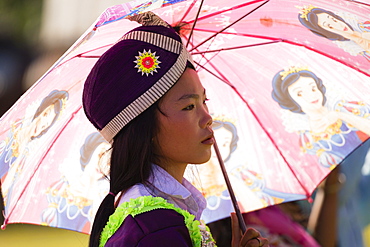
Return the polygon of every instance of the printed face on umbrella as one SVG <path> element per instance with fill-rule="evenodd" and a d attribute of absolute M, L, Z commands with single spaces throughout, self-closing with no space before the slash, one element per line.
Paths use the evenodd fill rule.
<path fill-rule="evenodd" d="M 236 125 L 235 127 L 234 123 L 229 120 L 221 119 L 220 120 L 216 118 L 213 123 L 212 128 L 213 128 L 215 137 L 217 141 L 219 150 L 222 158 L 225 163 L 230 157 L 233 151 L 235 151 L 237 144 L 238 139 Z M 213 151 L 212 156 L 212 160 L 213 158 L 216 162 L 217 161 L 217 157 L 215 153 Z"/>
<path fill-rule="evenodd" d="M 31 131 L 32 135 L 31 137 L 36 137 L 38 136 L 52 124 L 56 116 L 54 104 L 48 106 L 41 114 L 34 119 L 33 123 L 33 127 Z"/>
<path fill-rule="evenodd" d="M 348 27 L 348 25 L 340 20 L 339 20 L 332 16 L 326 13 L 320 13 L 322 14 L 317 14 L 318 20 L 318 25 L 324 29 L 330 32 L 332 32 L 340 35 L 351 34 L 353 33 L 352 29 Z"/>
<path fill-rule="evenodd" d="M 222 127 L 216 130 L 215 131 L 215 136 L 217 141 L 220 142 L 221 145 L 217 146 L 219 147 L 219 150 L 224 161 L 225 160 L 229 157 L 230 153 L 230 148 L 232 137 L 232 133 L 228 130 L 227 129 Z"/>
<path fill-rule="evenodd" d="M 322 92 L 318 89 L 317 85 L 314 79 L 309 77 L 300 77 L 299 79 L 288 87 L 289 94 L 294 101 L 301 107 L 302 111 L 306 113 L 310 111 L 316 111 L 323 107 L 323 96 Z"/>
<path fill-rule="evenodd" d="M 93 153 L 90 161 L 86 166 L 84 170 L 84 174 L 86 174 L 90 179 L 92 183 L 104 177 L 104 175 L 107 175 L 109 170 L 109 155 L 107 154 L 107 150 L 108 150 L 110 146 L 108 143 L 104 142 L 97 146 Z"/>

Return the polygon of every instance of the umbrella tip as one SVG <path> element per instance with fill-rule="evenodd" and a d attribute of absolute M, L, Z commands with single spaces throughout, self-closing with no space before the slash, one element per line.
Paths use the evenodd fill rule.
<path fill-rule="evenodd" d="M 1 230 L 5 230 L 6 228 L 7 222 L 8 224 L 8 220 L 9 219 L 5 218 L 3 224 L 1 226 Z"/>
<path fill-rule="evenodd" d="M 131 21 L 135 21 L 144 26 L 161 26 L 170 27 L 167 23 L 158 16 L 152 12 L 150 11 L 135 15 L 134 15 L 127 18 Z"/>
<path fill-rule="evenodd" d="M 177 23 L 172 25 L 172 28 L 180 35 L 186 36 L 189 32 L 190 34 L 191 27 L 189 27 L 189 23 L 183 22 L 179 22 Z"/>

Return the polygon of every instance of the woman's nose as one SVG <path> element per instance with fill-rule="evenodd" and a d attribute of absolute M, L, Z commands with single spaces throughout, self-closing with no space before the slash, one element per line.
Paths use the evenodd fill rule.
<path fill-rule="evenodd" d="M 203 122 L 204 123 L 202 127 L 206 127 L 204 128 L 211 126 L 213 121 L 212 116 L 209 114 L 208 109 L 209 108 L 205 109 L 204 113 Z"/>

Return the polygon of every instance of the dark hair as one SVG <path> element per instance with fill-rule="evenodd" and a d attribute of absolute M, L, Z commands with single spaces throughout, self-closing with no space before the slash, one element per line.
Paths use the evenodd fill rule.
<path fill-rule="evenodd" d="M 69 93 L 66 91 L 52 90 L 54 91 L 50 92 L 48 96 L 43 99 L 35 113 L 32 120 L 33 121 L 38 117 L 39 117 L 42 112 L 48 107 L 54 104 L 54 108 L 55 116 L 51 124 L 45 129 L 37 136 L 30 138 L 33 139 L 38 138 L 45 134 L 58 118 L 61 111 L 63 107 L 63 103 L 62 100 L 64 99 L 68 99 Z"/>
<path fill-rule="evenodd" d="M 232 133 L 232 139 L 230 145 L 230 151 L 229 155 L 225 158 L 224 162 L 228 161 L 230 159 L 231 155 L 231 153 L 235 151 L 237 147 L 237 143 L 239 139 L 239 138 L 237 134 L 237 129 L 235 125 L 232 122 L 219 120 L 214 120 L 212 124 L 213 131 L 219 129 L 223 127 L 224 128 Z"/>
<path fill-rule="evenodd" d="M 113 139 L 111 159 L 110 162 L 110 191 L 116 195 L 120 192 L 124 192 L 132 186 L 138 183 L 146 184 L 151 172 L 151 162 L 155 163 L 157 158 L 154 152 L 153 138 L 158 131 L 158 122 L 156 114 L 158 113 L 159 106 L 159 101 L 156 102 L 124 127 Z M 114 204 L 115 196 L 108 194 L 102 202 L 96 214 L 90 237 L 89 247 L 99 246 L 101 232 L 108 220 L 110 215 L 114 212 L 115 208 Z"/>
<path fill-rule="evenodd" d="M 288 91 L 288 87 L 297 81 L 301 77 L 307 77 L 312 78 L 315 82 L 318 88 L 323 95 L 323 105 L 325 104 L 326 100 L 325 94 L 326 90 L 325 86 L 323 85 L 322 80 L 313 73 L 307 70 L 304 70 L 288 74 L 283 80 L 280 74 L 283 70 L 277 73 L 274 77 L 272 81 L 272 85 L 273 89 L 272 93 L 272 97 L 283 109 L 287 109 L 293 112 L 298 113 L 303 113 L 301 107 L 293 100 Z"/>
<path fill-rule="evenodd" d="M 302 25 L 303 25 L 315 34 L 322 37 L 326 38 L 330 40 L 346 41 L 350 40 L 338 34 L 329 31 L 325 29 L 324 29 L 318 25 L 318 19 L 317 15 L 323 13 L 325 13 L 347 24 L 350 29 L 353 30 L 353 28 L 341 17 L 337 15 L 330 11 L 325 10 L 320 8 L 313 8 L 307 15 L 307 21 L 306 19 L 301 17 L 301 14 L 298 15 L 298 18 Z"/>

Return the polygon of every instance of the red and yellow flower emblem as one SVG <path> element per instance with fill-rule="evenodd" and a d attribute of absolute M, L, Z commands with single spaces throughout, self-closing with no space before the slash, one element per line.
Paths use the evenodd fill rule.
<path fill-rule="evenodd" d="M 145 48 L 143 52 L 139 52 L 139 56 L 134 56 L 136 57 L 136 61 L 134 61 L 136 64 L 135 68 L 138 68 L 138 72 L 141 72 L 143 76 L 145 73 L 148 77 L 149 74 L 153 75 L 153 71 L 154 72 L 158 73 L 157 68 L 161 68 L 159 66 L 160 61 L 158 60 L 159 56 L 156 56 L 156 52 L 154 52 L 152 53 L 150 49 L 147 51 L 146 52 Z"/>

